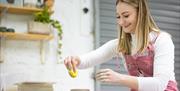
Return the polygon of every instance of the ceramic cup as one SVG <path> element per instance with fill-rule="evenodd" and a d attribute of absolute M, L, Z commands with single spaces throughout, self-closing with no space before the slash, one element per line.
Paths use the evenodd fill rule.
<path fill-rule="evenodd" d="M 72 89 L 69 91 L 91 91 L 88 89 Z"/>

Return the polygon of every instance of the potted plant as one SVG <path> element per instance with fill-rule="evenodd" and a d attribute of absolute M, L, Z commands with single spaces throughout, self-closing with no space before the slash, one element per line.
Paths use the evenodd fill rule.
<path fill-rule="evenodd" d="M 57 50 L 58 54 L 58 57 L 62 57 L 60 56 L 61 54 L 61 50 L 60 50 L 62 46 L 62 40 L 61 42 L 62 38 L 62 31 L 61 26 L 59 21 L 54 19 L 51 19 L 51 15 L 50 15 L 48 7 L 45 6 L 42 11 L 38 12 L 34 14 L 34 21 L 30 21 L 28 24 L 28 28 L 29 26 L 28 31 L 29 33 L 33 33 L 46 34 L 50 34 L 52 30 L 52 28 L 55 28 L 57 30 L 58 36 L 58 52 Z M 59 58 L 58 59 L 59 61 Z"/>
<path fill-rule="evenodd" d="M 51 31 L 52 27 L 56 28 L 60 34 L 61 32 L 62 34 L 61 26 L 58 20 L 52 19 L 51 18 L 51 14 L 50 16 L 49 10 L 46 6 L 45 8 L 44 6 L 43 11 L 38 12 L 34 14 L 34 21 L 30 21 L 28 24 L 28 28 L 29 26 L 28 31 L 30 33 L 34 33 L 45 34 L 49 34 Z"/>

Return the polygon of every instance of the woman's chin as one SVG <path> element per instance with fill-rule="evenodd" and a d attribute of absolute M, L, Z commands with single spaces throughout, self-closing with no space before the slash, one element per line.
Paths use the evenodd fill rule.
<path fill-rule="evenodd" d="M 125 32 L 126 33 L 134 33 L 132 29 L 127 28 L 122 30 Z"/>
<path fill-rule="evenodd" d="M 127 29 L 122 30 L 126 33 L 131 33 L 131 30 Z"/>

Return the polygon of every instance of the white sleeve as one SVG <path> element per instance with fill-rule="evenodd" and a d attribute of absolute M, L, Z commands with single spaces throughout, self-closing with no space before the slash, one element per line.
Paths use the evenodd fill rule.
<path fill-rule="evenodd" d="M 81 61 L 79 66 L 77 67 L 81 69 L 83 68 L 86 68 L 91 67 L 96 65 L 107 61 L 113 57 L 116 53 L 116 50 L 118 41 L 119 40 L 115 39 L 113 40 L 112 40 L 106 43 L 99 48 L 86 54 L 79 56 Z"/>
<path fill-rule="evenodd" d="M 172 41 L 171 36 L 166 33 L 160 33 L 160 34 L 157 39 L 155 43 L 155 53 L 154 62 L 153 77 L 138 77 L 138 79 L 139 91 L 164 91 L 166 88 L 169 80 L 175 80 L 174 67 L 174 45 Z"/>

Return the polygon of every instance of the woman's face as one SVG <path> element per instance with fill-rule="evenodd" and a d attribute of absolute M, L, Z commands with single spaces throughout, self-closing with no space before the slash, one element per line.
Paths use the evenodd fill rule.
<path fill-rule="evenodd" d="M 135 31 L 137 20 L 137 9 L 130 5 L 122 2 L 119 2 L 116 7 L 116 11 L 117 23 L 121 26 L 123 31 L 126 33 L 134 33 Z"/>

